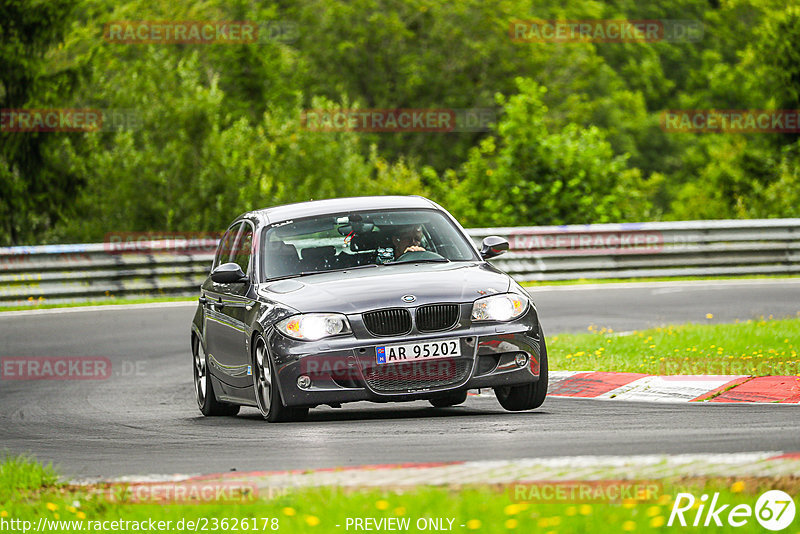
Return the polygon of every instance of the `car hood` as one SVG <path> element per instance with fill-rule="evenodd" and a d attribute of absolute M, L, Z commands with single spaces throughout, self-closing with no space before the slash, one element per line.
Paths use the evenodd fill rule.
<path fill-rule="evenodd" d="M 276 301 L 302 312 L 338 312 L 348 314 L 389 307 L 413 307 L 430 303 L 453 302 L 470 302 L 482 296 L 509 291 L 511 277 L 487 263 L 467 262 L 448 263 L 412 263 L 310 275 L 262 284 L 258 290 L 260 297 Z M 409 303 L 400 298 L 412 294 L 416 299 Z"/>

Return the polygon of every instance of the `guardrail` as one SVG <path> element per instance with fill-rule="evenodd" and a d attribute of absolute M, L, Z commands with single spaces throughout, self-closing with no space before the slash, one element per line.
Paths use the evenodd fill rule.
<path fill-rule="evenodd" d="M 487 235 L 501 235 L 509 240 L 511 251 L 491 262 L 521 281 L 549 281 L 583 279 L 694 276 L 716 276 L 800 273 L 800 219 L 766 219 L 638 223 L 470 229 L 468 233 L 477 245 Z M 134 296 L 194 296 L 208 273 L 213 257 L 214 240 L 207 239 L 177 246 L 175 240 L 137 242 L 134 251 L 110 243 L 0 248 L 0 306 L 110 299 Z"/>
<path fill-rule="evenodd" d="M 479 240 L 488 235 L 501 235 L 509 240 L 512 252 L 499 258 L 494 263 L 521 281 L 550 281 L 582 279 L 700 276 L 720 276 L 800 273 L 800 219 L 789 219 L 691 221 L 476 229 L 468 231 L 474 240 Z"/>

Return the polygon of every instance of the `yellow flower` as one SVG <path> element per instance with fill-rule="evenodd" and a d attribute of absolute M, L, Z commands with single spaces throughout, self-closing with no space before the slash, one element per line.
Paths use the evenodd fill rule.
<path fill-rule="evenodd" d="M 466 522 L 466 527 L 471 530 L 476 530 L 481 527 L 482 524 L 480 520 L 476 519 L 471 519 Z"/>
<path fill-rule="evenodd" d="M 577 508 L 574 506 L 568 506 L 565 511 L 565 515 L 569 516 L 573 516 L 577 514 Z"/>
<path fill-rule="evenodd" d="M 630 532 L 635 530 L 636 528 L 636 523 L 633 521 L 625 521 L 622 526 L 622 529 Z"/>
<path fill-rule="evenodd" d="M 672 500 L 670 495 L 661 495 L 658 500 L 658 504 L 661 505 L 668 505 L 671 501 Z"/>
<path fill-rule="evenodd" d="M 385 500 L 380 500 L 375 503 L 376 508 L 380 510 L 387 510 L 389 507 L 389 502 Z"/>
<path fill-rule="evenodd" d="M 662 526 L 665 524 L 665 520 L 663 516 L 655 516 L 657 517 L 653 517 L 650 521 L 650 525 L 653 527 L 657 528 Z"/>
<path fill-rule="evenodd" d="M 591 505 L 585 504 L 584 504 L 579 507 L 579 513 L 582 515 L 589 515 L 592 513 L 592 509 Z"/>
<path fill-rule="evenodd" d="M 282 511 L 284 515 L 291 517 L 296 515 L 296 512 L 294 508 L 290 507 L 284 507 Z"/>
<path fill-rule="evenodd" d="M 706 316 L 707 319 L 713 319 L 713 314 L 711 313 L 707 313 Z"/>
<path fill-rule="evenodd" d="M 394 514 L 397 516 L 404 516 L 406 512 L 406 509 L 403 507 L 398 507 L 394 509 Z"/>
<path fill-rule="evenodd" d="M 504 509 L 504 513 L 507 515 L 515 515 L 523 511 L 525 508 L 523 505 L 519 504 L 509 504 L 511 505 L 507 505 Z"/>
<path fill-rule="evenodd" d="M 504 524 L 507 529 L 513 529 L 517 527 L 519 522 L 515 519 L 511 518 L 506 520 Z"/>
<path fill-rule="evenodd" d="M 80 511 L 78 513 L 77 511 L 76 517 L 79 519 L 86 519 L 86 515 L 84 512 Z"/>
<path fill-rule="evenodd" d="M 58 506 L 56 504 L 49 502 L 46 504 L 46 508 L 52 512 L 55 512 L 57 509 L 58 511 Z"/>
<path fill-rule="evenodd" d="M 745 488 L 745 483 L 742 481 L 738 481 L 734 483 L 733 483 L 731 487 L 731 491 L 735 493 L 737 493 L 742 492 Z"/>
<path fill-rule="evenodd" d="M 316 526 L 320 524 L 320 520 L 318 517 L 311 515 L 307 516 L 306 516 L 305 520 L 308 525 L 312 527 Z"/>
<path fill-rule="evenodd" d="M 74 506 L 70 506 L 66 508 L 69 512 L 73 513 L 73 514 L 77 512 L 77 510 Z"/>
<path fill-rule="evenodd" d="M 648 508 L 647 513 L 648 517 L 652 517 L 656 516 L 660 513 L 661 509 L 659 506 L 650 506 L 652 507 Z"/>
<path fill-rule="evenodd" d="M 0 511 L 0 517 L 4 517 L 2 518 L 8 517 L 8 512 L 4 510 L 2 511 Z"/>
<path fill-rule="evenodd" d="M 631 509 L 635 507 L 637 503 L 638 502 L 634 499 L 627 499 L 623 500 L 623 506 L 627 509 Z"/>

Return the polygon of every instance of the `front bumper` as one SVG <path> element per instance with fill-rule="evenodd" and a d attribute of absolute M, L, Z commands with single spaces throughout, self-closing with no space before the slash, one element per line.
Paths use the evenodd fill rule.
<path fill-rule="evenodd" d="M 523 317 L 508 323 L 490 323 L 425 334 L 414 332 L 403 336 L 384 338 L 365 335 L 352 318 L 355 335 L 329 338 L 314 342 L 294 341 L 272 330 L 267 336 L 267 343 L 275 365 L 275 378 L 283 400 L 287 406 L 312 406 L 359 401 L 390 402 L 430 399 L 450 391 L 526 384 L 539 380 L 540 347 L 542 340 L 535 309 L 531 307 Z M 384 345 L 413 343 L 438 340 L 457 340 L 460 346 L 460 356 L 450 358 L 393 364 L 377 364 L 376 348 Z M 311 378 L 311 385 L 305 389 L 298 386 L 298 379 L 302 374 Z M 525 355 L 525 364 L 518 364 L 519 355 Z"/>

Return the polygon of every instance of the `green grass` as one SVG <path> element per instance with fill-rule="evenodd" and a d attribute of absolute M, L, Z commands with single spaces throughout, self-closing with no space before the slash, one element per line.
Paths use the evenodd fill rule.
<path fill-rule="evenodd" d="M 42 487 L 55 487 L 58 477 L 54 469 L 49 465 L 43 465 L 33 459 L 23 456 L 15 456 L 4 454 L 0 456 L 0 503 L 12 500 L 19 494 L 23 494 Z"/>
<path fill-rule="evenodd" d="M 163 302 L 195 302 L 196 298 L 180 296 L 174 297 L 159 297 L 115 298 L 111 297 L 107 299 L 86 301 L 69 303 L 49 303 L 45 300 L 38 301 L 34 304 L 28 305 L 0 306 L 0 312 L 8 311 L 31 310 L 89 306 L 112 305 L 143 304 Z"/>
<path fill-rule="evenodd" d="M 800 278 L 800 275 L 727 275 L 718 277 L 708 276 L 688 276 L 666 277 L 619 278 L 583 279 L 551 281 L 531 281 L 519 282 L 522 286 L 527 287 L 573 285 L 600 284 L 621 283 L 667 282 L 680 281 L 706 281 L 729 280 L 738 280 L 789 279 Z"/>
<path fill-rule="evenodd" d="M 603 328 L 589 327 L 590 332 L 583 334 L 561 334 L 548 339 L 548 353 L 550 368 L 556 370 L 635 372 L 666 375 L 691 374 L 739 374 L 760 376 L 773 375 L 800 375 L 800 319 L 793 319 L 745 321 L 732 324 L 690 324 L 623 333 L 619 333 Z"/>
<path fill-rule="evenodd" d="M 40 519 L 74 522 L 56 526 L 50 523 L 47 530 L 55 532 L 72 532 L 94 528 L 98 521 L 164 521 L 165 532 L 178 532 L 176 525 L 183 520 L 184 530 L 195 530 L 185 524 L 200 521 L 199 532 L 274 532 L 273 525 L 281 532 L 354 532 L 353 526 L 346 530 L 348 518 L 402 518 L 410 520 L 410 532 L 417 532 L 416 523 L 421 518 L 443 518 L 445 526 L 451 518 L 454 532 L 504 533 L 511 532 L 555 532 L 564 533 L 603 532 L 663 532 L 671 510 L 674 496 L 680 491 L 690 491 L 698 497 L 703 493 L 720 492 L 719 503 L 755 505 L 758 494 L 769 489 L 783 489 L 796 496 L 799 482 L 792 477 L 737 480 L 731 478 L 707 480 L 665 482 L 647 500 L 602 501 L 588 502 L 567 499 L 543 502 L 533 498 L 528 486 L 520 492 L 515 485 L 455 488 L 423 486 L 404 490 L 343 490 L 332 488 L 319 488 L 277 493 L 272 499 L 250 498 L 249 502 L 217 502 L 197 504 L 155 503 L 119 503 L 89 492 L 82 488 L 54 485 L 51 470 L 27 461 L 7 458 L 0 471 L 6 492 L 0 500 L 0 519 L 29 521 L 34 529 Z M 715 532 L 762 532 L 756 520 L 751 518 L 745 527 L 714 529 Z M 128 526 L 117 531 L 136 531 Z M 242 519 L 246 519 L 246 528 L 242 528 Z"/>

